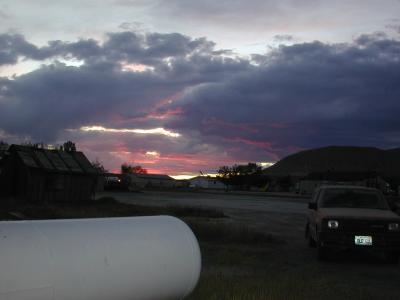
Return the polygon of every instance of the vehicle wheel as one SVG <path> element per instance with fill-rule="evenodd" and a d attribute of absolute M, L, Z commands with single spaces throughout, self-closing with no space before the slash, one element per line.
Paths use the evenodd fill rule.
<path fill-rule="evenodd" d="M 309 247 L 314 248 L 316 247 L 316 243 L 315 241 L 311 236 L 310 234 L 308 237 L 308 245 Z"/>
<path fill-rule="evenodd" d="M 317 243 L 317 257 L 319 261 L 327 261 L 328 259 L 328 250 L 325 246 L 324 248 L 320 243 Z"/>
<path fill-rule="evenodd" d="M 309 224 L 307 224 L 305 230 L 305 238 L 307 239 L 307 243 L 309 247 L 314 248 L 316 247 L 316 243 L 314 239 L 312 237 L 310 233 Z"/>
<path fill-rule="evenodd" d="M 385 252 L 384 255 L 386 262 L 392 264 L 397 264 L 399 261 L 399 253 L 393 252 Z"/>

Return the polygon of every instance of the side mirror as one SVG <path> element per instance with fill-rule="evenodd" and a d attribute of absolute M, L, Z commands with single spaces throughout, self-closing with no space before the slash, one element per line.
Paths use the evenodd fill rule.
<path fill-rule="evenodd" d="M 313 210 L 317 210 L 317 203 L 315 202 L 309 202 L 308 204 L 308 208 Z"/>

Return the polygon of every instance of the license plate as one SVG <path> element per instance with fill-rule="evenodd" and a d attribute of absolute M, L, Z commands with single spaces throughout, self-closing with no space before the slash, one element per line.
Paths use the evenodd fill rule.
<path fill-rule="evenodd" d="M 367 246 L 371 246 L 372 244 L 372 236 L 355 236 L 355 245 Z"/>

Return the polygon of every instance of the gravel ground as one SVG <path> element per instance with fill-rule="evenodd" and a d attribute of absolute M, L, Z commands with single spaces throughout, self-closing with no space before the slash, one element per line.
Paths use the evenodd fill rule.
<path fill-rule="evenodd" d="M 286 197 L 264 197 L 245 195 L 164 192 L 145 192 L 139 193 L 107 192 L 97 196 L 111 196 L 121 202 L 137 204 L 163 206 L 176 205 L 213 208 L 221 210 L 230 217 L 223 222 L 243 225 L 282 238 L 285 243 L 257 249 L 250 249 L 240 246 L 228 246 L 222 247 L 208 244 L 205 252 L 206 260 L 214 262 L 203 265 L 203 279 L 198 290 L 189 299 L 233 299 L 220 291 L 214 291 L 219 285 L 228 284 L 224 289 L 234 291 L 238 284 L 249 278 L 259 288 L 263 288 L 265 280 L 277 280 L 273 285 L 278 289 L 277 296 L 270 296 L 268 291 L 264 292 L 260 299 L 321 299 L 335 299 L 343 297 L 347 299 L 400 299 L 400 269 L 398 265 L 385 264 L 378 255 L 351 253 L 335 253 L 333 261 L 321 263 L 316 260 L 316 249 L 307 247 L 304 237 L 304 231 L 307 209 L 307 199 Z M 223 253 L 234 258 L 237 254 L 238 262 L 230 261 L 227 266 L 224 261 Z M 244 296 L 246 292 L 234 299 L 253 299 L 257 296 L 248 298 Z M 249 262 L 240 261 L 240 257 L 247 254 Z M 213 286 L 215 280 L 212 278 L 217 278 L 218 286 Z M 215 260 L 220 260 L 222 264 L 214 264 Z M 249 282 L 242 290 L 251 286 Z M 289 286 L 291 290 L 285 291 Z"/>

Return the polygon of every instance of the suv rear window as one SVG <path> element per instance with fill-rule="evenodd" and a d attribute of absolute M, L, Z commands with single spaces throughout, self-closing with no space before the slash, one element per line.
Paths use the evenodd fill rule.
<path fill-rule="evenodd" d="M 382 209 L 387 210 L 389 208 L 385 200 L 378 193 L 374 191 L 350 189 L 345 189 L 335 188 L 333 189 L 327 189 L 323 191 L 322 196 L 319 201 L 319 206 L 329 208 L 337 207 L 342 208 L 355 208 L 378 209 Z"/>

